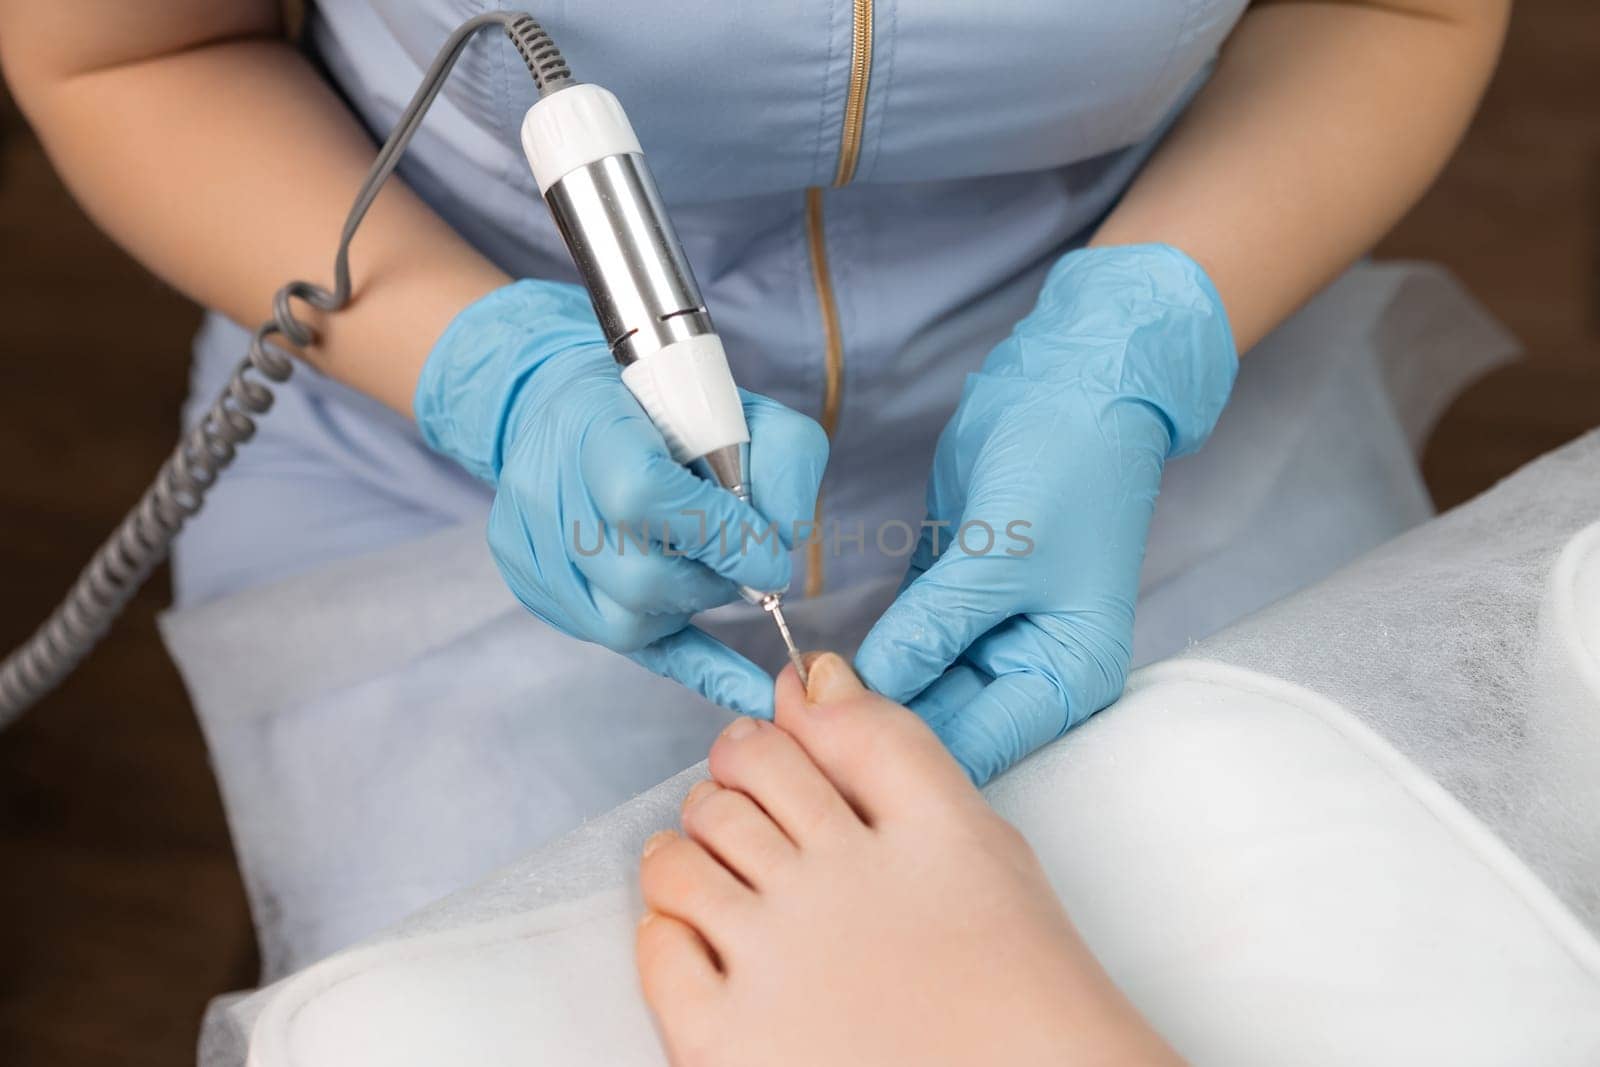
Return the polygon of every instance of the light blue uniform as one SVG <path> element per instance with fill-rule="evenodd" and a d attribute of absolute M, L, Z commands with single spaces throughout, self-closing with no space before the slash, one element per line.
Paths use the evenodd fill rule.
<path fill-rule="evenodd" d="M 490 490 L 424 446 L 410 422 L 310 370 L 301 368 L 177 548 L 178 607 L 167 630 L 211 743 L 270 974 L 296 967 L 492 869 L 698 758 L 725 717 L 694 695 L 524 617 L 494 584 L 481 536 Z M 1091 233 L 1204 76 L 1246 0 L 874 0 L 873 50 L 858 168 L 850 184 L 824 192 L 820 224 L 843 343 L 842 401 L 824 491 L 824 587 L 835 599 L 809 616 L 809 640 L 847 649 L 881 609 L 907 564 L 898 534 L 880 552 L 874 532 L 896 522 L 917 528 L 935 442 L 973 368 L 1033 303 L 1046 269 Z M 643 0 L 533 5 L 579 77 L 615 91 L 636 127 L 741 385 L 817 417 L 826 385 L 824 313 L 808 227 L 807 187 L 831 185 L 838 163 L 852 60 L 853 0 L 774 4 Z M 1407 440 L 1374 379 L 1371 334 L 1396 286 L 1347 284 L 1338 311 L 1304 317 L 1249 359 L 1209 450 L 1170 467 L 1147 558 L 1135 659 L 1161 655 L 1331 568 L 1428 513 Z M 517 130 L 535 90 L 508 45 L 491 35 L 471 47 L 400 168 L 404 178 L 452 225 L 512 275 L 576 280 L 518 146 Z M 467 0 L 325 0 L 310 12 L 309 45 L 375 138 L 388 130 L 447 32 L 488 5 Z M 197 341 L 191 416 L 214 394 L 245 349 L 245 332 L 212 315 Z M 721 636 L 764 663 L 779 664 L 770 634 L 733 608 Z M 476 531 L 475 563 L 452 556 L 430 577 L 428 548 L 459 527 Z M 391 600 L 363 562 L 382 549 L 403 555 L 405 594 Z M 806 553 L 795 553 L 794 613 L 805 628 Z M 1309 455 L 1314 478 L 1292 465 Z"/>
<path fill-rule="evenodd" d="M 918 525 L 931 450 L 967 374 L 1032 303 L 1043 271 L 1107 212 L 1244 7 L 1244 0 L 1141 0 L 1108 5 L 1082 0 L 1008 0 L 998 5 L 879 0 L 859 165 L 852 184 L 827 192 L 823 211 L 827 264 L 844 342 L 842 401 L 825 490 L 824 537 L 866 529 L 869 550 L 827 558 L 827 587 L 903 569 L 904 560 L 875 551 L 875 531 L 888 519 Z M 611 88 L 628 108 L 742 386 L 816 417 L 825 389 L 823 319 L 809 250 L 804 189 L 834 180 L 851 65 L 852 3 L 714 4 L 673 1 L 559 6 L 537 11 L 580 78 Z M 462 471 L 426 452 L 410 426 L 336 386 L 303 372 L 251 451 L 283 448 L 274 484 L 257 487 L 255 506 L 192 534 L 179 562 L 179 598 L 194 601 L 483 515 L 490 494 Z M 401 168 L 402 175 L 459 231 L 512 275 L 577 280 L 519 149 L 517 131 L 535 90 L 506 44 L 488 35 L 467 54 Z M 420 72 L 451 28 L 488 5 L 440 0 L 342 0 L 316 5 L 309 36 L 333 79 L 379 137 L 413 92 Z M 206 398 L 243 349 L 239 331 L 213 318 L 200 339 L 196 397 Z M 805 588 L 804 554 L 797 554 L 796 588 Z"/>

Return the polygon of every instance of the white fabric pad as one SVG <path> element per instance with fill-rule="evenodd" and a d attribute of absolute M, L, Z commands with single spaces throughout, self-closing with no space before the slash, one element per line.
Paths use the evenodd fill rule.
<path fill-rule="evenodd" d="M 1600 518 L 1600 433 L 1592 433 L 1524 468 L 1488 494 L 1382 547 L 1350 568 L 1239 623 L 1196 647 L 1196 654 L 1251 668 L 1314 690 L 1346 708 L 1437 781 L 1498 836 L 1600 937 L 1600 712 L 1593 683 L 1594 633 L 1594 534 L 1580 532 Z"/>
<path fill-rule="evenodd" d="M 989 799 L 1029 837 L 1092 948 L 1151 1020 L 1196 1064 L 1592 1064 L 1600 1061 L 1600 945 L 1592 928 L 1600 814 L 1600 560 L 1600 481 L 1600 433 L 1535 464 L 1491 493 L 1173 661 L 1139 672 L 1120 703 L 991 785 Z M 679 776 L 465 893 L 437 904 L 373 945 L 341 954 L 255 996 L 229 1014 L 259 1067 L 469 1063 L 660 1064 L 631 968 L 635 864 L 644 837 L 671 824 L 697 769 Z"/>
<path fill-rule="evenodd" d="M 1540 858 L 1549 878 L 1562 886 L 1572 906 L 1600 937 L 1600 527 L 1597 523 L 1572 540 L 1558 560 L 1539 617 L 1535 699 L 1531 704 L 1526 765 L 1540 786 L 1524 822 L 1543 821 L 1560 827 L 1566 832 L 1541 834 L 1550 854 Z"/>

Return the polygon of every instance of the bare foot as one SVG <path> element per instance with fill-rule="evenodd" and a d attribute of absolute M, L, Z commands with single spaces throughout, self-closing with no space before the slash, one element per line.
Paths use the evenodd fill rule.
<path fill-rule="evenodd" d="M 744 718 L 731 725 L 710 751 L 713 781 L 699 784 L 684 801 L 684 836 L 667 831 L 648 842 L 640 873 L 648 912 L 638 931 L 638 967 L 672 1061 L 680 1067 L 815 1065 L 1164 1064 L 1178 1061 L 1110 982 L 1072 928 L 1025 840 L 994 813 L 916 715 L 864 689 L 841 658 L 826 653 L 812 662 L 809 700 L 791 669 L 778 679 L 777 726 Z"/>

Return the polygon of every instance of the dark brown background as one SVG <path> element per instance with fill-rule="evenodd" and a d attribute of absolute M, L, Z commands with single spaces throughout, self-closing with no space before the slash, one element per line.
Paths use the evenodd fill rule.
<path fill-rule="evenodd" d="M 255 963 L 248 917 L 200 736 L 152 624 L 167 595 L 161 579 L 142 593 L 113 639 L 67 685 L 0 740 L 0 1060 L 10 1064 L 175 1064 L 191 1060 L 199 1012 L 212 993 L 251 985 Z M 8 101 L 0 102 L 0 649 L 24 637 L 144 486 L 172 443 L 196 311 L 121 255 L 76 210 Z M 1526 461 L 1600 423 L 1600 5 L 1593 0 L 1525 0 L 1518 9 L 1502 71 L 1467 142 L 1436 189 L 1380 249 L 1381 256 L 1434 258 L 1448 265 L 1527 343 L 1529 358 L 1470 389 L 1441 424 L 1425 458 L 1427 479 L 1441 507 L 1461 502 Z"/>

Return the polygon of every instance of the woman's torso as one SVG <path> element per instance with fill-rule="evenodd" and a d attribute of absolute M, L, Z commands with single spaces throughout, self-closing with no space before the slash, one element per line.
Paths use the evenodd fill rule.
<path fill-rule="evenodd" d="M 605 84 L 623 100 L 669 203 L 727 200 L 834 184 L 852 102 L 864 103 L 852 180 L 867 183 L 921 182 L 1047 169 L 1075 163 L 1136 143 L 1156 128 L 1220 45 L 1246 4 L 1241 0 L 817 0 L 810 3 L 736 0 L 608 0 L 605 4 L 531 4 L 530 11 L 551 32 L 579 79 Z M 310 37 L 359 111 L 380 124 L 410 96 L 419 72 L 454 26 L 492 6 L 482 0 L 320 0 L 311 12 Z M 519 189 L 531 189 L 517 156 L 517 127 L 536 94 L 505 43 L 485 34 L 469 51 L 444 92 L 479 138 L 460 130 L 446 137 L 491 180 L 511 178 Z M 857 30 L 871 42 L 857 49 Z"/>
<path fill-rule="evenodd" d="M 811 3 L 654 0 L 538 4 L 530 10 L 550 30 L 578 77 L 615 91 L 631 117 L 742 384 L 823 420 L 835 437 L 824 504 L 825 533 L 838 521 L 843 547 L 825 561 L 829 586 L 897 565 L 873 549 L 873 531 L 889 519 L 918 522 L 927 464 L 964 379 L 1034 298 L 1040 272 L 1100 218 L 1126 187 L 1162 126 L 1185 102 L 1244 8 L 1246 0 L 817 0 Z M 573 272 L 519 151 L 517 129 L 535 89 L 508 44 L 487 33 L 466 53 L 400 169 L 407 181 L 465 236 L 514 275 L 573 279 Z M 321 0 L 309 14 L 308 45 L 376 138 L 386 134 L 443 39 L 457 24 L 491 6 L 474 0 Z M 339 394 L 333 383 L 303 374 L 293 387 Z M 864 553 L 848 540 L 859 524 L 868 534 Z"/>

